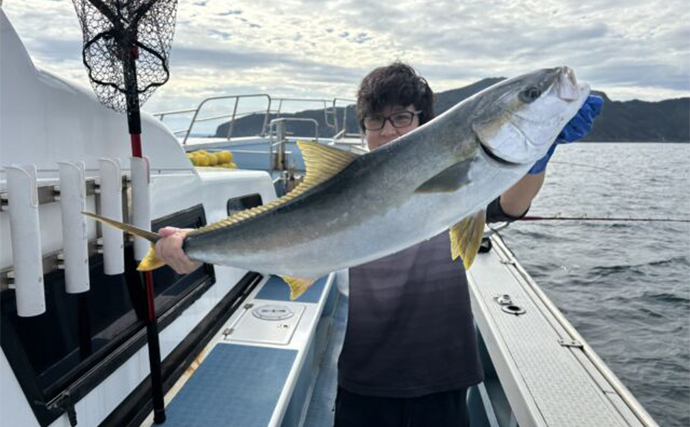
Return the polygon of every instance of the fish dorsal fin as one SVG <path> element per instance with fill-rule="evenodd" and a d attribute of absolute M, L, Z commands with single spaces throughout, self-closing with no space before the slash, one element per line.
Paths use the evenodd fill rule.
<path fill-rule="evenodd" d="M 466 218 L 453 226 L 449 229 L 450 235 L 452 260 L 456 260 L 459 255 L 462 259 L 466 270 L 469 270 L 472 264 L 481 244 L 486 218 L 486 213 L 482 210 L 476 214 Z"/>
<path fill-rule="evenodd" d="M 317 280 L 311 279 L 299 278 L 288 276 L 281 276 L 282 279 L 289 285 L 290 289 L 290 300 L 293 301 L 298 298 L 307 291 L 310 286 Z"/>
<path fill-rule="evenodd" d="M 298 141 L 298 145 L 302 152 L 306 168 L 306 176 L 303 184 L 322 183 L 338 173 L 350 164 L 358 155 L 338 148 L 307 141 Z"/>
<path fill-rule="evenodd" d="M 306 175 L 303 181 L 289 193 L 264 205 L 241 211 L 226 218 L 203 227 L 189 232 L 189 236 L 209 231 L 227 227 L 274 209 L 299 196 L 336 175 L 354 160 L 358 155 L 341 149 L 312 142 L 298 140 L 297 144 L 302 152 L 306 167 Z"/>

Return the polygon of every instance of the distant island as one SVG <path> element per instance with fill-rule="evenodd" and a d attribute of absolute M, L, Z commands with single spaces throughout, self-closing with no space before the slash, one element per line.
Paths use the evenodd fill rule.
<path fill-rule="evenodd" d="M 605 99 L 602 115 L 597 119 L 593 131 L 582 141 L 597 142 L 690 142 L 690 98 L 686 97 L 653 102 L 635 100 L 629 101 L 613 101 L 605 93 L 594 90 L 592 91 Z M 437 115 L 445 111 L 466 98 L 504 79 L 505 78 L 487 78 L 470 85 L 460 88 L 437 93 L 435 109 Z M 233 127 L 233 136 L 247 136 L 259 134 L 265 115 L 255 114 L 237 119 Z M 282 114 L 281 117 L 309 118 L 315 119 L 319 124 L 319 137 L 333 137 L 333 129 L 326 125 L 324 111 L 325 110 L 307 110 L 294 114 Z M 313 125 L 303 122 L 289 123 L 288 129 L 291 133 L 301 135 L 311 135 L 315 132 Z M 354 106 L 350 106 L 347 113 L 347 133 L 355 133 L 359 132 Z M 215 132 L 217 137 L 227 136 L 229 121 L 220 125 Z M 341 120 L 343 113 L 343 107 L 338 107 L 336 116 Z M 272 114 L 271 119 L 276 117 Z"/>

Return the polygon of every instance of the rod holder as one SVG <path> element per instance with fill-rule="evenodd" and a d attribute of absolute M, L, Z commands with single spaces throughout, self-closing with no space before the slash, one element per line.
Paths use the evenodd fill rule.
<path fill-rule="evenodd" d="M 121 222 L 123 221 L 122 194 L 122 179 L 121 164 L 119 159 L 99 158 L 100 178 L 100 209 L 101 215 Z M 106 275 L 115 275 L 124 273 L 124 243 L 123 232 L 119 229 L 101 224 L 103 240 L 104 270 Z"/>
<path fill-rule="evenodd" d="M 151 232 L 150 192 L 150 170 L 148 158 L 131 157 L 130 160 L 131 164 L 132 198 L 132 224 L 137 227 Z M 149 250 L 151 245 L 147 240 L 134 237 L 134 256 L 137 261 L 141 261 Z"/>
<path fill-rule="evenodd" d="M 10 223 L 17 311 L 19 317 L 30 317 L 42 314 L 46 311 L 45 292 L 44 287 L 42 254 L 36 165 L 21 166 L 17 165 L 6 167 L 7 174 L 8 204 L 10 216 Z"/>
<path fill-rule="evenodd" d="M 60 181 L 60 195 L 59 195 L 62 217 L 63 251 L 66 286 L 66 293 L 73 294 L 85 292 L 90 290 L 88 251 L 88 239 L 86 218 L 81 212 L 86 211 L 86 199 L 85 166 L 84 162 L 58 162 Z"/>

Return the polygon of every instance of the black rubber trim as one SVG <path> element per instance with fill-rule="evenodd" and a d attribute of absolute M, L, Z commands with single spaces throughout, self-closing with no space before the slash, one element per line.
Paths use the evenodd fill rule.
<path fill-rule="evenodd" d="M 203 349 L 235 311 L 240 307 L 247 297 L 263 278 L 260 274 L 251 272 L 245 275 L 240 281 L 212 310 L 172 352 L 162 363 L 162 372 L 164 393 L 167 393 L 192 363 Z M 103 427 L 138 427 L 151 412 L 153 408 L 151 398 L 151 382 L 149 376 L 98 426 Z"/>

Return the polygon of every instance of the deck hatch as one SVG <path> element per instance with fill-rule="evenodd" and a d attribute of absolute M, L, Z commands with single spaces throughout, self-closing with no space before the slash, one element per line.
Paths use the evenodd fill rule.
<path fill-rule="evenodd" d="M 300 304 L 290 303 L 285 305 L 267 304 L 262 304 L 255 307 L 250 311 L 245 311 L 241 318 L 228 334 L 224 334 L 224 341 L 237 341 L 278 345 L 285 345 L 289 344 L 305 310 L 305 306 Z"/>

